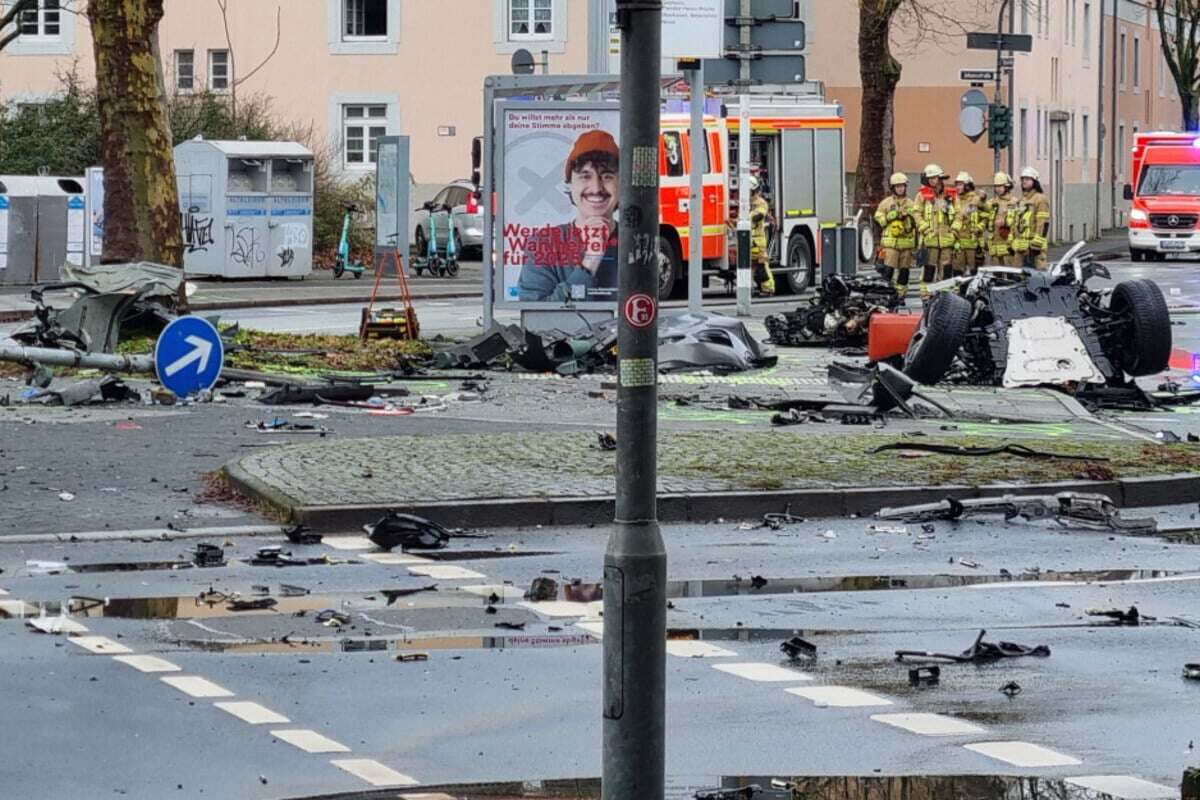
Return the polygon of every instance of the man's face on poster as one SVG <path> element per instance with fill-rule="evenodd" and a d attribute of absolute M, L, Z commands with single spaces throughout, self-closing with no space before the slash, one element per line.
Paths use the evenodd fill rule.
<path fill-rule="evenodd" d="M 611 220 L 617 205 L 618 197 L 618 175 L 614 165 L 581 160 L 572 171 L 569 189 L 572 200 L 577 209 L 578 219 L 585 224 L 590 222 Z"/>

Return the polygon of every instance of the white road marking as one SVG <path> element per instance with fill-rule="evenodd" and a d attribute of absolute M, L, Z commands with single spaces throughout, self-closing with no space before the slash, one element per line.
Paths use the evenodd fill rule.
<path fill-rule="evenodd" d="M 89 629 L 85 626 L 67 617 L 59 616 L 50 616 L 48 617 L 34 617 L 26 620 L 26 625 L 47 634 L 76 633 L 86 633 Z"/>
<path fill-rule="evenodd" d="M 399 800 L 456 800 L 453 796 L 440 793 L 435 794 L 424 793 L 420 794 L 403 794 L 399 795 Z"/>
<path fill-rule="evenodd" d="M 502 585 L 474 585 L 458 587 L 461 590 L 482 597 L 487 598 L 494 594 L 503 600 L 509 600 L 513 599 L 520 600 L 524 598 L 524 591 L 514 586 Z"/>
<path fill-rule="evenodd" d="M 312 730 L 304 729 L 288 729 L 286 730 L 271 730 L 271 735 L 309 753 L 320 753 L 351 752 L 349 748 Z"/>
<path fill-rule="evenodd" d="M 204 678 L 196 676 L 174 676 L 160 678 L 161 681 L 195 698 L 209 698 L 232 697 L 234 693 Z"/>
<path fill-rule="evenodd" d="M 0 597 L 6 596 L 10 595 L 8 594 L 10 593 L 2 588 L 0 588 Z"/>
<path fill-rule="evenodd" d="M 168 661 L 154 656 L 140 655 L 127 655 L 125 656 L 114 656 L 114 660 L 125 664 L 145 673 L 175 672 L 182 671 L 180 667 Z"/>
<path fill-rule="evenodd" d="M 805 673 L 768 663 L 720 663 L 712 665 L 714 669 L 746 679 L 757 682 L 801 682 L 814 680 L 813 678 Z"/>
<path fill-rule="evenodd" d="M 432 565 L 428 566 L 412 566 L 408 568 L 411 574 L 443 580 L 455 580 L 482 579 L 487 577 L 479 572 L 452 565 Z"/>
<path fill-rule="evenodd" d="M 1001 742 L 987 742 L 963 745 L 965 748 L 982 755 L 1020 767 L 1037 768 L 1079 765 L 1082 761 L 1035 744 L 1017 741 L 1003 741 Z"/>
<path fill-rule="evenodd" d="M 674 656 L 688 658 L 709 658 L 732 657 L 737 656 L 735 652 L 702 641 L 684 640 L 671 640 L 666 643 L 666 652 Z"/>
<path fill-rule="evenodd" d="M 288 718 L 257 703 L 246 701 L 235 701 L 231 702 L 215 702 L 214 706 L 252 725 L 265 724 L 287 724 L 291 722 Z"/>
<path fill-rule="evenodd" d="M 597 637 L 602 638 L 604 634 L 604 625 L 603 621 L 586 621 L 575 624 L 575 627 L 582 629 Z"/>
<path fill-rule="evenodd" d="M 92 653 L 105 655 L 128 654 L 134 652 L 129 648 L 104 636 L 69 636 L 68 641 Z"/>
<path fill-rule="evenodd" d="M 1162 798 L 1178 798 L 1180 789 L 1153 783 L 1133 776 L 1121 775 L 1097 775 L 1066 778 L 1064 782 L 1124 800 L 1158 800 Z"/>
<path fill-rule="evenodd" d="M 0 614 L 6 617 L 15 617 L 19 618 L 28 616 L 32 614 L 34 609 L 22 600 L 0 600 Z"/>
<path fill-rule="evenodd" d="M 359 556 L 363 559 L 383 565 L 401 565 L 421 563 L 426 563 L 430 561 L 429 559 L 405 553 L 399 553 L 384 552 L 380 553 L 366 553 Z"/>
<path fill-rule="evenodd" d="M 874 715 L 870 719 L 918 734 L 928 736 L 945 736 L 981 734 L 986 732 L 984 728 L 969 722 L 949 716 L 931 713 L 898 713 Z"/>
<path fill-rule="evenodd" d="M 558 601 L 543 601 L 539 602 L 523 602 L 518 605 L 528 608 L 540 614 L 550 617 L 591 617 L 595 615 L 590 603 Z"/>
<path fill-rule="evenodd" d="M 398 772 L 376 761 L 368 759 L 334 759 L 330 763 L 376 787 L 395 786 L 412 786 L 419 785 L 418 781 L 411 777 Z"/>
<path fill-rule="evenodd" d="M 820 686 L 818 687 L 795 687 L 786 689 L 785 691 L 812 701 L 817 707 L 865 707 L 894 705 L 891 700 L 852 687 L 836 686 Z"/>
<path fill-rule="evenodd" d="M 375 543 L 371 542 L 369 538 L 362 536 L 338 536 L 334 537 L 324 537 L 322 543 L 339 550 L 371 550 L 376 548 Z"/>

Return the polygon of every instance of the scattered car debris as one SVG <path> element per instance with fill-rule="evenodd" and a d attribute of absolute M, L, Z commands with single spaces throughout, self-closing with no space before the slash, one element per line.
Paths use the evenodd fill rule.
<path fill-rule="evenodd" d="M 279 417 L 275 417 L 268 421 L 263 420 L 256 423 L 252 422 L 245 423 L 245 427 L 263 434 L 313 434 L 324 437 L 333 431 L 323 426 L 301 423 L 295 423 Z"/>
<path fill-rule="evenodd" d="M 323 559 L 310 560 L 293 558 L 291 552 L 283 551 L 281 546 L 276 545 L 259 548 L 255 555 L 248 562 L 254 566 L 272 566 L 276 567 L 297 566 L 307 566 L 313 563 L 324 563 Z"/>
<path fill-rule="evenodd" d="M 617 442 L 616 438 L 613 434 L 606 432 L 597 432 L 597 447 L 603 451 L 615 451 L 617 448 Z"/>
<path fill-rule="evenodd" d="M 400 598 L 409 596 L 424 592 L 434 591 L 438 591 L 437 584 L 433 584 L 417 588 L 407 589 L 385 589 L 381 591 L 387 601 L 387 606 L 392 606 Z"/>
<path fill-rule="evenodd" d="M 1184 665 L 1183 672 L 1183 678 L 1191 680 L 1200 680 L 1200 663 L 1188 663 Z"/>
<path fill-rule="evenodd" d="M 829 419 L 819 412 L 802 410 L 797 408 L 793 408 L 786 411 L 774 414 L 770 421 L 773 426 L 785 426 L 815 423 L 828 423 Z"/>
<path fill-rule="evenodd" d="M 908 680 L 910 685 L 914 687 L 925 687 L 938 685 L 940 681 L 940 667 L 936 666 L 926 666 L 913 668 L 908 670 Z"/>
<path fill-rule="evenodd" d="M 429 661 L 429 653 L 415 652 L 413 653 L 402 653 L 395 656 L 395 661 L 403 663 Z"/>
<path fill-rule="evenodd" d="M 236 612 L 259 610 L 267 610 L 275 607 L 279 603 L 276 599 L 269 597 L 247 599 L 235 598 L 230 599 L 227 604 L 229 610 Z"/>
<path fill-rule="evenodd" d="M 219 567 L 225 565 L 224 551 L 221 547 L 207 543 L 199 543 L 195 545 L 193 553 L 193 562 L 196 567 L 206 568 L 209 567 Z"/>
<path fill-rule="evenodd" d="M 576 579 L 563 586 L 564 599 L 569 602 L 575 602 L 588 603 L 603 600 L 603 583 L 583 583 L 580 579 Z"/>
<path fill-rule="evenodd" d="M 1002 659 L 1028 656 L 1047 657 L 1051 654 L 1050 648 L 1044 645 L 1030 647 L 1003 641 L 995 643 L 983 641 L 987 631 L 982 629 L 972 646 L 959 654 L 944 654 L 927 651 L 903 650 L 895 651 L 897 661 L 914 660 L 922 661 L 932 660 L 956 663 L 984 663 Z"/>
<path fill-rule="evenodd" d="M 1015 681 L 1011 681 L 999 688 L 1001 692 L 1011 699 L 1020 694 L 1023 690 L 1021 686 Z"/>
<path fill-rule="evenodd" d="M 781 513 L 775 512 L 769 512 L 763 515 L 762 522 L 758 527 L 765 527 L 774 530 L 780 530 L 788 524 L 797 523 L 803 523 L 807 520 L 802 517 L 795 516 L 791 514 L 791 505 L 790 503 L 785 506 L 785 510 Z"/>
<path fill-rule="evenodd" d="M 64 574 L 70 570 L 65 562 L 42 560 L 26 560 L 26 567 L 27 573 L 31 576 L 50 576 Z"/>
<path fill-rule="evenodd" d="M 763 791 L 757 783 L 752 785 L 737 788 L 727 789 L 703 790 L 695 792 L 693 796 L 694 800 L 750 800 Z"/>
<path fill-rule="evenodd" d="M 980 565 L 975 561 L 963 558 L 960 558 L 958 563 L 963 566 L 972 569 L 978 569 Z"/>
<path fill-rule="evenodd" d="M 904 304 L 904 299 L 891 282 L 878 277 L 830 275 L 825 277 L 806 307 L 801 305 L 795 311 L 769 315 L 764 319 L 772 344 L 790 346 L 819 345 L 837 347 L 866 345 L 871 316 L 881 311 L 894 312 Z"/>
<path fill-rule="evenodd" d="M 554 580 L 543 576 L 533 579 L 529 590 L 525 594 L 525 599 L 537 602 L 555 600 L 558 595 L 558 583 Z"/>
<path fill-rule="evenodd" d="M 1117 625 L 1130 626 L 1139 626 L 1143 620 L 1156 622 L 1156 618 L 1141 615 L 1136 606 L 1131 606 L 1128 610 L 1112 609 L 1101 609 L 1091 608 L 1086 611 L 1086 615 L 1092 617 L 1103 617 L 1113 620 Z"/>
<path fill-rule="evenodd" d="M 280 584 L 279 591 L 279 595 L 286 597 L 295 597 L 308 595 L 312 592 L 307 588 L 301 586 L 286 584 Z"/>
<path fill-rule="evenodd" d="M 875 448 L 871 453 L 878 453 L 890 451 L 916 451 L 955 456 L 978 457 L 997 455 L 1007 455 L 1035 459 L 1053 459 L 1104 462 L 1110 460 L 1105 457 L 1055 453 L 1037 450 L 1020 444 L 1007 444 L 995 447 L 972 447 L 956 445 L 914 442 L 897 442 L 882 445 Z"/>
<path fill-rule="evenodd" d="M 323 538 L 321 534 L 314 533 L 310 532 L 308 527 L 303 524 L 284 529 L 284 534 L 291 543 L 301 545 L 314 545 L 321 544 Z"/>
<path fill-rule="evenodd" d="M 1157 523 L 1153 518 L 1135 519 L 1123 519 L 1114 502 L 1107 495 L 1075 492 L 1063 492 L 1055 495 L 1005 496 L 998 498 L 980 498 L 961 500 L 949 498 L 940 502 L 879 510 L 877 518 L 913 522 L 962 519 L 966 515 L 1002 513 L 1006 521 L 1020 517 L 1026 520 L 1052 519 L 1064 525 L 1073 524 L 1128 533 L 1153 533 L 1157 531 Z"/>
<path fill-rule="evenodd" d="M 816 662 L 818 653 L 816 645 L 805 640 L 798 636 L 795 636 L 781 643 L 780 648 L 783 653 L 787 656 L 788 660 L 794 662 L 802 661 Z"/>
<path fill-rule="evenodd" d="M 493 627 L 497 628 L 511 630 L 522 631 L 525 629 L 526 623 L 522 622 L 518 623 L 504 621 L 495 623 Z"/>
<path fill-rule="evenodd" d="M 426 550 L 445 548 L 452 536 L 445 528 L 430 520 L 418 516 L 396 512 L 392 512 L 375 523 L 363 526 L 369 539 L 383 550 L 390 551 L 399 546 L 402 551 L 411 549 Z"/>
<path fill-rule="evenodd" d="M 314 617 L 315 622 L 322 624 L 335 626 L 346 625 L 350 623 L 351 618 L 348 614 L 329 608 L 318 612 Z"/>

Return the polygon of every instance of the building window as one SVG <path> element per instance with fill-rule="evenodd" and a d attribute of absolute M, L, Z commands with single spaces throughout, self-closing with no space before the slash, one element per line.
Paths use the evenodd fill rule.
<path fill-rule="evenodd" d="M 232 82 L 229 56 L 228 50 L 208 50 L 208 86 L 210 90 L 217 92 L 228 91 Z"/>
<path fill-rule="evenodd" d="M 1035 109 L 1035 158 L 1041 158 L 1042 154 L 1042 113 L 1040 109 Z"/>
<path fill-rule="evenodd" d="M 1133 40 L 1133 54 L 1132 77 L 1133 89 L 1138 90 L 1141 84 L 1140 61 L 1140 38 L 1135 36 Z"/>
<path fill-rule="evenodd" d="M 1125 145 L 1125 127 L 1123 123 L 1118 126 L 1117 149 L 1117 173 L 1118 177 L 1123 177 L 1125 172 L 1124 162 L 1124 158 L 1126 150 Z"/>
<path fill-rule="evenodd" d="M 1119 76 L 1118 81 L 1119 85 L 1124 86 L 1126 81 L 1126 34 L 1122 31 L 1119 36 L 1118 59 L 1118 72 Z"/>
<path fill-rule="evenodd" d="M 1082 21 L 1083 33 L 1083 52 L 1082 56 L 1085 63 L 1089 62 L 1091 57 L 1091 2 L 1085 0 L 1083 7 L 1083 17 Z"/>
<path fill-rule="evenodd" d="M 1070 143 L 1069 148 L 1070 158 L 1075 159 L 1077 154 L 1076 151 L 1076 117 L 1074 112 L 1072 112 L 1069 120 L 1070 128 L 1069 139 Z"/>
<path fill-rule="evenodd" d="M 175 87 L 178 92 L 191 92 L 194 88 L 195 67 L 193 50 L 176 50 L 174 55 L 175 73 Z"/>
<path fill-rule="evenodd" d="M 1060 86 L 1059 77 L 1060 73 L 1059 66 L 1059 57 L 1051 57 L 1051 96 L 1052 100 L 1058 100 L 1060 96 Z"/>
<path fill-rule="evenodd" d="M 511 39 L 527 39 L 550 38 L 554 35 L 554 0 L 509 0 L 508 7 L 509 35 Z"/>
<path fill-rule="evenodd" d="M 1081 140 L 1082 148 L 1082 160 L 1081 179 L 1086 182 L 1088 178 L 1089 164 L 1090 138 L 1090 132 L 1089 127 L 1090 119 L 1088 114 L 1083 114 L 1081 119 L 1082 123 Z"/>
<path fill-rule="evenodd" d="M 343 0 L 343 39 L 348 40 L 386 40 L 388 33 L 387 4 L 386 0 Z"/>
<path fill-rule="evenodd" d="M 19 35 L 24 38 L 49 39 L 55 39 L 60 37 L 62 32 L 62 24 L 60 4 L 60 0 L 37 0 L 35 7 L 22 12 L 19 24 Z"/>
<path fill-rule="evenodd" d="M 343 110 L 343 140 L 344 166 L 349 169 L 364 169 L 375 165 L 379 138 L 387 134 L 387 105 L 344 105 Z"/>
<path fill-rule="evenodd" d="M 1070 41 L 1072 46 L 1075 46 L 1077 42 L 1077 35 L 1078 9 L 1077 0 L 1071 0 L 1070 15 L 1071 13 L 1070 22 L 1071 32 Z"/>
<path fill-rule="evenodd" d="M 1029 34 L 1029 4 L 1025 2 L 1020 3 L 1021 17 L 1021 34 Z"/>
<path fill-rule="evenodd" d="M 1036 7 L 1036 32 L 1040 38 L 1043 34 L 1043 0 L 1037 0 Z"/>
<path fill-rule="evenodd" d="M 1027 141 L 1029 137 L 1029 132 L 1028 109 L 1022 108 L 1020 112 L 1020 129 L 1021 133 L 1020 152 L 1020 159 L 1022 164 L 1028 164 L 1028 154 Z"/>

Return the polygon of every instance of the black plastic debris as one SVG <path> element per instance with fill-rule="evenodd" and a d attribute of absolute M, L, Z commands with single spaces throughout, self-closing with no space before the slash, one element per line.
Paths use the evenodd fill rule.
<path fill-rule="evenodd" d="M 730 789 L 700 790 L 693 795 L 694 800 L 750 800 L 763 791 L 757 783 L 748 786 Z"/>
<path fill-rule="evenodd" d="M 518 623 L 510 622 L 498 622 L 494 624 L 495 628 L 510 630 L 521 631 L 525 630 L 526 623 L 522 622 Z"/>
<path fill-rule="evenodd" d="M 536 601 L 543 601 L 556 600 L 558 593 L 558 584 L 555 580 L 544 577 L 534 578 L 529 589 L 525 594 L 525 599 Z"/>
<path fill-rule="evenodd" d="M 1021 686 L 1015 681 L 1011 681 L 1000 687 L 1000 692 L 1001 692 L 1011 699 L 1020 694 L 1023 690 Z"/>
<path fill-rule="evenodd" d="M 293 544 L 306 545 L 314 545 L 322 543 L 322 535 L 310 532 L 308 527 L 304 525 L 296 525 L 296 526 L 285 529 L 284 532 L 288 540 Z"/>
<path fill-rule="evenodd" d="M 275 607 L 279 602 L 275 599 L 268 596 L 263 598 L 245 599 L 235 598 L 228 601 L 228 607 L 230 611 L 236 612 L 258 610 L 267 610 Z"/>
<path fill-rule="evenodd" d="M 225 565 L 224 553 L 222 548 L 208 543 L 200 543 L 195 546 L 193 553 L 193 562 L 195 566 L 203 568 L 210 567 L 217 567 Z"/>
<path fill-rule="evenodd" d="M 758 590 L 768 585 L 769 581 L 764 577 L 760 575 L 751 576 L 751 585 L 753 589 Z"/>
<path fill-rule="evenodd" d="M 370 540 L 382 549 L 389 551 L 397 547 L 403 550 L 428 550 L 445 548 L 452 536 L 447 530 L 438 524 L 422 517 L 396 512 L 391 512 L 374 524 L 363 526 Z"/>
<path fill-rule="evenodd" d="M 1093 617 L 1103 617 L 1113 620 L 1117 625 L 1130 626 L 1139 626 L 1142 619 L 1152 620 L 1154 618 L 1142 616 L 1136 606 L 1131 606 L 1128 610 L 1112 609 L 1087 609 L 1087 615 Z"/>
<path fill-rule="evenodd" d="M 276 567 L 293 566 L 305 566 L 310 563 L 306 560 L 293 559 L 291 553 L 283 551 L 279 545 L 261 547 L 249 561 L 252 566 L 272 566 Z"/>
<path fill-rule="evenodd" d="M 908 670 L 908 680 L 910 685 L 914 687 L 926 687 L 938 685 L 940 681 L 940 667 L 936 666 L 927 666 L 925 667 L 918 667 Z"/>
<path fill-rule="evenodd" d="M 1051 655 L 1050 647 L 1043 645 L 1032 647 L 1002 641 L 997 643 L 985 642 L 986 630 L 981 630 L 973 645 L 959 654 L 944 654 L 927 651 L 905 650 L 894 651 L 898 662 L 907 660 L 924 661 L 930 660 L 954 663 L 986 663 L 1003 659 L 1029 656 L 1046 657 Z"/>
<path fill-rule="evenodd" d="M 340 625 L 350 624 L 351 619 L 348 614 L 330 608 L 322 610 L 315 615 L 314 619 L 317 623 L 326 624 L 331 622 Z"/>
<path fill-rule="evenodd" d="M 763 521 L 761 527 L 765 527 L 775 530 L 779 530 L 788 524 L 795 523 L 802 523 L 807 520 L 802 517 L 792 515 L 790 511 L 791 505 L 790 503 L 785 506 L 785 511 L 781 513 L 775 512 L 769 512 L 763 515 Z"/>
<path fill-rule="evenodd" d="M 796 636 L 781 643 L 780 648 L 790 661 L 795 662 L 803 660 L 813 662 L 817 661 L 817 646 L 805 640 L 798 636 Z"/>
<path fill-rule="evenodd" d="M 387 589 L 380 591 L 387 600 L 387 605 L 391 606 L 400 598 L 431 591 L 438 591 L 436 583 L 431 585 L 409 589 Z"/>
<path fill-rule="evenodd" d="M 1191 680 L 1196 680 L 1200 681 L 1200 663 L 1188 663 L 1184 665 L 1183 674 L 1183 678 Z"/>
<path fill-rule="evenodd" d="M 604 451 L 615 451 L 617 448 L 617 441 L 613 434 L 605 432 L 599 432 L 597 435 L 597 447 Z"/>

